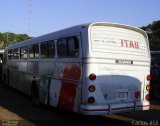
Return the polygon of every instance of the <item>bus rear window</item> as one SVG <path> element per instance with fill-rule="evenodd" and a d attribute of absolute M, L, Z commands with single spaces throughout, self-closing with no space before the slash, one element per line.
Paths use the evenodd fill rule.
<path fill-rule="evenodd" d="M 148 51 L 147 42 L 146 44 L 146 39 L 142 34 L 137 31 L 132 30 L 125 28 L 116 27 L 102 26 L 95 26 L 91 28 L 91 47 L 93 52 L 99 52 L 121 54 L 132 55 L 143 56 L 147 57 L 149 55 Z"/>

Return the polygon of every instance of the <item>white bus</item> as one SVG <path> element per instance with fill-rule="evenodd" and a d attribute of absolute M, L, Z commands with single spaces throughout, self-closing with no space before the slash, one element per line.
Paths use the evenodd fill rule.
<path fill-rule="evenodd" d="M 9 46 L 5 50 L 5 63 L 3 71 L 3 79 L 5 83 L 14 88 L 31 96 L 34 105 L 39 105 L 39 103 L 49 104 L 51 106 L 65 109 L 89 115 L 99 115 L 117 113 L 128 111 L 144 110 L 148 110 L 150 105 L 149 101 L 150 77 L 150 53 L 147 35 L 144 31 L 138 28 L 126 25 L 113 23 L 101 22 L 79 25 L 31 39 Z"/>

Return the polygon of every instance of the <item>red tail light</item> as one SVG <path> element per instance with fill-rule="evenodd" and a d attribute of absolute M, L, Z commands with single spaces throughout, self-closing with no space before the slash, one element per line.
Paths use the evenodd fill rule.
<path fill-rule="evenodd" d="M 135 98 L 138 99 L 139 98 L 141 94 L 140 95 L 140 91 L 136 91 L 138 92 L 135 92 Z"/>
<path fill-rule="evenodd" d="M 149 75 L 147 75 L 147 81 L 150 81 L 151 80 L 151 76 Z"/>
<path fill-rule="evenodd" d="M 150 97 L 148 93 L 145 98 L 145 99 L 149 101 L 150 99 Z"/>
<path fill-rule="evenodd" d="M 89 79 L 92 81 L 96 79 L 96 75 L 93 73 L 89 75 Z"/>
<path fill-rule="evenodd" d="M 95 98 L 93 97 L 89 97 L 88 99 L 88 103 L 92 104 L 93 103 L 95 102 Z"/>

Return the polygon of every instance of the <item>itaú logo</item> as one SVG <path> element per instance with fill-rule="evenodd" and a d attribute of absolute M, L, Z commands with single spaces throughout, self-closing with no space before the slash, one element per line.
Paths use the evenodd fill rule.
<path fill-rule="evenodd" d="M 121 39 L 121 46 L 124 47 L 132 48 L 139 49 L 139 42 L 134 41 L 130 40 L 125 40 Z"/>

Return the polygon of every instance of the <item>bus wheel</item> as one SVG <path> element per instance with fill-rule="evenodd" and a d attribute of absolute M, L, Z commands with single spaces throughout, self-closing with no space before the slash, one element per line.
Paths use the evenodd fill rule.
<path fill-rule="evenodd" d="M 160 83 L 156 85 L 154 90 L 154 94 L 157 99 L 160 99 Z"/>
<path fill-rule="evenodd" d="M 40 105 L 39 96 L 39 92 L 37 84 L 34 82 L 33 81 L 31 88 L 31 97 L 33 105 L 37 107 Z"/>

